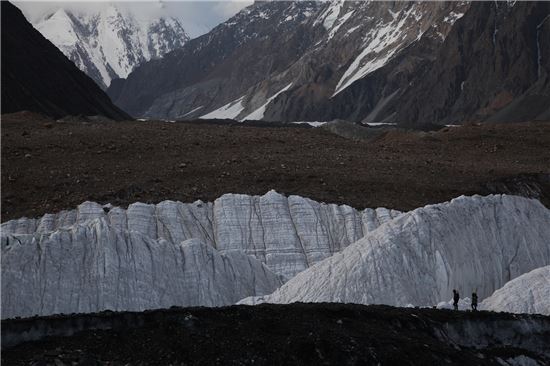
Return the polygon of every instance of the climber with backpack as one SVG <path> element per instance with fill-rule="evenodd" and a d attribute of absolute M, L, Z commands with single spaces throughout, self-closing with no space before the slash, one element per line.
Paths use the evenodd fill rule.
<path fill-rule="evenodd" d="M 477 311 L 478 298 L 477 294 L 477 290 L 476 290 L 472 293 L 471 304 L 472 311 Z"/>
<path fill-rule="evenodd" d="M 454 310 L 458 310 L 459 295 L 458 291 L 455 289 L 453 289 L 453 306 Z"/>

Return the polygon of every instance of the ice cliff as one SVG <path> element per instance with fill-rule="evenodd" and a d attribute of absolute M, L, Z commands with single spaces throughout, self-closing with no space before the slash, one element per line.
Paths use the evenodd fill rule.
<path fill-rule="evenodd" d="M 550 315 L 550 265 L 532 271 L 513 279 L 482 302 L 481 309 L 486 310 L 511 312 L 514 313 L 534 313 Z M 547 244 L 550 245 L 550 240 Z"/>
<path fill-rule="evenodd" d="M 191 306 L 216 306 L 233 304 L 244 296 L 272 292 L 283 282 L 255 258 L 239 252 L 221 254 L 214 248 L 195 239 L 190 239 L 174 245 L 163 239 L 152 239 L 137 232 L 116 230 L 103 217 L 88 222 L 48 233 L 35 235 L 11 235 L 2 237 L 2 318 L 22 316 L 97 312 L 103 310 L 141 310 L 170 307 L 174 305 Z"/>
<path fill-rule="evenodd" d="M 404 214 L 373 231 L 351 246 L 294 277 L 274 293 L 259 300 L 276 303 L 305 302 L 345 302 L 367 304 L 378 303 L 401 306 L 412 304 L 424 306 L 437 304 L 441 299 L 449 298 L 454 287 L 465 295 L 477 288 L 480 300 L 490 295 L 508 281 L 536 268 L 550 264 L 550 211 L 538 201 L 512 196 L 495 195 L 484 197 L 460 197 L 447 203 L 427 206 Z M 255 299 L 249 299 L 244 302 L 253 303 Z"/>
<path fill-rule="evenodd" d="M 167 200 L 156 205 L 136 203 L 125 209 L 86 202 L 75 209 L 32 219 L 23 218 L 2 224 L 1 242 L 2 258 L 2 318 L 105 310 L 139 310 L 179 306 L 212 306 L 229 305 L 246 298 L 243 303 L 268 302 L 326 302 L 381 303 L 393 305 L 432 305 L 449 297 L 455 287 L 465 296 L 476 288 L 481 301 L 509 281 L 536 268 L 550 265 L 550 211 L 537 200 L 505 195 L 461 197 L 446 203 L 428 206 L 406 213 L 383 209 L 358 211 L 350 207 L 320 203 L 297 196 L 287 197 L 272 191 L 262 196 L 227 194 L 212 203 L 197 202 L 189 204 Z M 532 276 L 524 280 L 534 288 L 543 287 L 545 277 Z"/>
<path fill-rule="evenodd" d="M 273 191 L 261 196 L 226 194 L 209 204 L 199 201 L 188 203 L 165 201 L 156 205 L 139 203 L 131 204 L 126 210 L 116 207 L 111 209 L 92 202 L 84 202 L 75 210 L 45 215 L 38 219 L 23 218 L 2 223 L 2 235 L 32 234 L 36 236 L 90 221 L 99 218 L 104 218 L 107 224 L 116 229 L 139 233 L 151 239 L 163 239 L 174 244 L 194 238 L 217 249 L 221 253 L 237 251 L 254 256 L 274 272 L 288 279 L 319 261 L 328 257 L 353 243 L 382 224 L 397 216 L 402 212 L 382 208 L 359 211 L 345 205 L 325 204 L 297 196 L 286 197 Z"/>
<path fill-rule="evenodd" d="M 135 203 L 125 209 L 85 202 L 75 210 L 46 215 L 38 219 L 23 218 L 2 224 L 2 318 L 105 310 L 140 310 L 173 306 L 216 306 L 233 304 L 244 297 L 270 294 L 288 278 L 342 249 L 401 213 L 384 209 L 358 211 L 350 207 L 320 203 L 297 196 L 287 197 L 272 191 L 263 196 L 226 194 L 212 203 L 197 202 L 190 204 L 167 201 L 154 205 Z"/>

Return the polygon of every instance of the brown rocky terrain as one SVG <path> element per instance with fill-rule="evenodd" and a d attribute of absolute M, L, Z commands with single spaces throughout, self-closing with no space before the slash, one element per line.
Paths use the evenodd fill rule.
<path fill-rule="evenodd" d="M 372 139 L 358 140 L 346 139 L 319 128 L 256 127 L 237 124 L 179 123 L 129 121 L 122 122 L 76 119 L 59 122 L 29 112 L 1 116 L 2 221 L 25 216 L 33 217 L 74 207 L 86 200 L 123 205 L 138 201 L 157 202 L 168 199 L 189 202 L 199 199 L 210 201 L 226 193 L 265 194 L 270 188 L 286 194 L 296 194 L 327 202 L 345 203 L 358 208 L 383 206 L 403 210 L 444 201 L 463 194 L 500 192 L 521 194 L 537 197 L 550 207 L 550 123 L 536 123 L 495 125 L 475 125 L 447 128 L 434 132 L 420 132 L 388 131 Z"/>

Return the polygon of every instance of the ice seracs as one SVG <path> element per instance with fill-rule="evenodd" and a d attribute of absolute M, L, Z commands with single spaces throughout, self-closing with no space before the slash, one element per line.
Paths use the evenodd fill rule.
<path fill-rule="evenodd" d="M 530 271 L 516 278 L 507 283 L 501 288 L 497 290 L 489 297 L 483 301 L 480 307 L 483 310 L 487 310 L 518 313 L 534 313 L 550 315 L 550 265 Z M 550 247 L 550 240 L 548 244 Z"/>
<path fill-rule="evenodd" d="M 38 219 L 26 219 L 12 220 L 2 224 L 2 235 L 32 234 L 38 236 L 104 217 L 108 224 L 116 229 L 137 232 L 152 239 L 164 239 L 175 245 L 189 239 L 197 239 L 223 252 L 239 251 L 255 257 L 276 273 L 288 279 L 317 262 L 330 256 L 356 241 L 383 223 L 401 214 L 401 212 L 382 208 L 359 211 L 345 205 L 325 204 L 298 196 L 287 196 L 271 191 L 261 197 L 235 194 L 225 194 L 212 203 L 198 201 L 188 204 L 166 200 L 156 205 L 140 203 L 131 204 L 126 210 L 118 207 L 107 210 L 97 203 L 85 202 L 75 210 L 63 211 L 56 214 L 48 214 Z"/>
<path fill-rule="evenodd" d="M 138 311 L 175 306 L 217 306 L 233 304 L 244 296 L 272 292 L 282 283 L 279 277 L 254 258 L 241 252 L 221 254 L 214 248 L 196 239 L 191 239 L 175 244 L 162 239 L 153 239 L 135 231 L 117 230 L 104 218 L 98 218 L 81 224 L 39 235 L 28 235 L 2 236 L 2 318 L 21 316 L 98 312 L 104 310 L 119 310 Z"/>
<path fill-rule="evenodd" d="M 200 201 L 189 204 L 167 200 L 156 205 L 140 203 L 131 204 L 127 209 L 85 201 L 77 209 L 46 215 L 40 218 L 12 220 L 2 224 L 2 317 L 42 315 L 57 313 L 90 312 L 108 309 L 117 310 L 139 310 L 174 306 L 216 306 L 232 304 L 245 297 L 269 294 L 297 273 L 343 249 L 383 223 L 402 214 L 398 211 L 382 209 L 358 211 L 346 205 L 325 204 L 297 196 L 285 196 L 272 191 L 262 196 L 227 194 L 210 204 Z"/>
<path fill-rule="evenodd" d="M 527 272 L 550 263 L 550 211 L 538 201 L 514 196 L 496 195 L 484 197 L 461 197 L 446 203 L 427 206 L 401 215 L 376 229 L 357 242 L 340 252 L 300 273 L 271 295 L 264 297 L 264 301 L 276 303 L 305 302 L 346 302 L 366 304 L 375 304 L 431 306 L 450 296 L 454 287 L 461 293 L 467 294 L 476 289 L 480 299 L 487 297 L 507 282 Z"/>
<path fill-rule="evenodd" d="M 154 204 L 134 203 L 126 209 L 86 202 L 74 210 L 45 215 L 41 218 L 12 220 L 2 224 L 2 317 L 24 316 L 105 310 L 139 310 L 163 307 L 200 305 L 216 306 L 240 303 L 343 302 L 374 304 L 432 306 L 442 299 L 448 299 L 454 287 L 466 298 L 475 289 L 482 300 L 492 294 L 482 305 L 486 308 L 514 311 L 521 298 L 527 303 L 517 311 L 544 312 L 548 290 L 548 268 L 522 275 L 536 268 L 550 265 L 550 211 L 536 200 L 504 195 L 461 197 L 446 203 L 431 205 L 406 213 L 384 209 L 358 211 L 346 205 L 323 204 L 297 195 L 288 197 L 271 191 L 262 196 L 227 194 L 211 203 L 199 201 L 189 204 L 171 201 Z"/>

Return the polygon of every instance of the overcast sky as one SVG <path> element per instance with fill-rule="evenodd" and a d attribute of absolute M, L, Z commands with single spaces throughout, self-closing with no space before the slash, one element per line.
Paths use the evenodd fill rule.
<path fill-rule="evenodd" d="M 31 23 L 35 22 L 47 14 L 60 8 L 67 8 L 73 11 L 94 11 L 109 4 L 113 4 L 123 8 L 130 9 L 136 17 L 158 17 L 162 15 L 170 15 L 181 19 L 182 24 L 190 36 L 193 37 L 203 34 L 222 22 L 228 19 L 244 7 L 251 4 L 253 0 L 236 0 L 214 1 L 205 0 L 183 1 L 137 1 L 70 1 L 62 2 L 40 1 L 15 1 L 16 6 L 20 8 Z"/>

